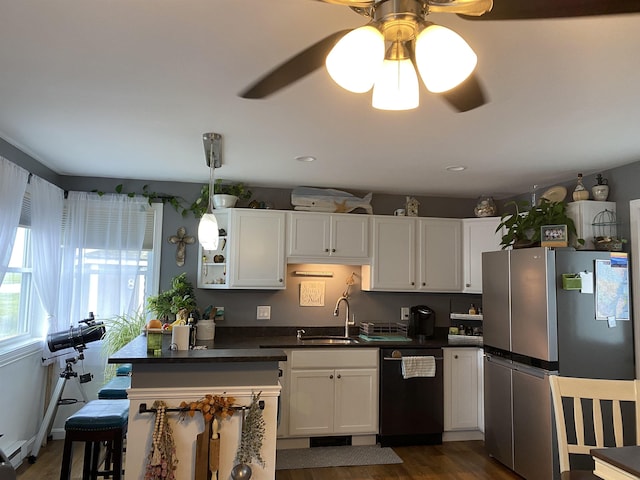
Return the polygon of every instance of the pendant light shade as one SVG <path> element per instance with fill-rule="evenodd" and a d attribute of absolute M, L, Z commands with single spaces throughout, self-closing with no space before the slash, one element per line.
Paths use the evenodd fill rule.
<path fill-rule="evenodd" d="M 200 220 L 198 228 L 198 239 L 203 248 L 207 250 L 217 250 L 219 243 L 219 229 L 217 219 L 213 213 L 205 213 Z"/>
<path fill-rule="evenodd" d="M 363 93 L 369 91 L 373 85 L 384 58 L 385 52 L 385 44 L 383 34 L 376 28 L 369 25 L 353 30 L 340 39 L 327 56 L 325 63 L 328 72 L 334 81 L 343 88 L 354 93 Z"/>
<path fill-rule="evenodd" d="M 477 56 L 464 39 L 454 31 L 440 25 L 430 24 L 419 33 L 416 40 L 415 55 L 418 68 L 423 81 L 428 90 L 434 93 L 440 93 L 452 89 L 464 81 L 473 71 L 477 64 Z"/>

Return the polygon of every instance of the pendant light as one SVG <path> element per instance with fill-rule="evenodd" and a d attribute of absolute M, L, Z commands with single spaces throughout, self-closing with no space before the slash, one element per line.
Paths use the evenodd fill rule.
<path fill-rule="evenodd" d="M 205 149 L 206 161 L 210 168 L 207 212 L 201 217 L 198 228 L 198 240 L 204 249 L 209 250 L 217 250 L 219 243 L 219 229 L 217 220 L 213 212 L 214 176 L 215 168 L 221 165 L 220 150 L 221 135 L 212 133 L 203 135 L 203 140 L 205 144 Z"/>

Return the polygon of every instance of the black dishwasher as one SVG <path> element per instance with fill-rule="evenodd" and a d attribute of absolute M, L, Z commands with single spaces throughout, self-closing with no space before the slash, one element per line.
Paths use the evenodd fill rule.
<path fill-rule="evenodd" d="M 396 349 L 380 349 L 380 379 L 379 432 L 378 441 L 383 446 L 417 445 L 424 444 L 442 444 L 443 420 L 443 356 L 441 348 L 416 349 L 412 348 L 398 348 Z M 433 356 L 435 360 L 435 376 L 429 377 L 402 378 L 402 356 Z"/>

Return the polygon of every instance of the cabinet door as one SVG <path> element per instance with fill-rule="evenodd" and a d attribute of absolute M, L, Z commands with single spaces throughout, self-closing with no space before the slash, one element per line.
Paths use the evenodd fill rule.
<path fill-rule="evenodd" d="M 331 236 L 330 255 L 334 257 L 343 258 L 368 258 L 369 254 L 368 244 L 369 230 L 368 216 L 360 216 L 344 214 L 346 215 L 335 215 L 331 217 Z"/>
<path fill-rule="evenodd" d="M 310 370 L 303 370 L 291 369 L 290 374 L 289 431 L 290 435 L 314 436 L 331 434 L 333 430 L 334 406 L 334 369 Z"/>
<path fill-rule="evenodd" d="M 463 293 L 482 293 L 482 253 L 488 251 L 493 251 L 500 250 L 501 232 L 496 233 L 496 229 L 500 222 L 500 217 L 491 217 L 489 218 L 467 219 L 463 220 L 463 289 Z"/>
<path fill-rule="evenodd" d="M 418 251 L 419 261 L 419 289 L 427 291 L 460 292 L 462 288 L 462 265 L 461 261 L 462 247 L 462 225 L 460 219 L 432 218 L 425 218 L 418 221 L 419 235 L 419 247 Z"/>
<path fill-rule="evenodd" d="M 371 265 L 362 265 L 362 290 L 403 291 L 416 291 L 415 276 L 416 257 L 415 252 L 416 224 L 415 219 L 404 217 L 377 216 L 373 218 L 372 223 L 373 239 Z"/>
<path fill-rule="evenodd" d="M 338 434 L 343 433 L 347 434 L 358 433 L 377 433 L 378 427 L 378 381 L 376 369 L 340 369 L 335 371 L 335 410 L 334 433 Z"/>
<path fill-rule="evenodd" d="M 280 394 L 278 398 L 277 437 L 284 437 L 288 436 L 289 426 L 289 379 L 290 373 L 288 361 L 278 362 L 279 374 L 279 381 L 281 388 Z M 285 354 L 290 355 L 290 351 L 285 350 Z"/>
<path fill-rule="evenodd" d="M 232 220 L 232 262 L 229 267 L 231 272 L 230 287 L 235 288 L 264 288 L 285 289 L 285 283 L 285 216 L 284 212 L 247 210 L 234 210 Z"/>
<path fill-rule="evenodd" d="M 311 213 L 291 213 L 289 216 L 289 239 L 288 256 L 317 257 L 325 257 L 329 255 L 330 241 L 330 233 L 331 219 L 330 215 Z"/>
<path fill-rule="evenodd" d="M 476 430 L 480 428 L 479 419 L 479 393 L 478 348 L 445 348 L 444 353 L 444 431 L 461 430 Z"/>

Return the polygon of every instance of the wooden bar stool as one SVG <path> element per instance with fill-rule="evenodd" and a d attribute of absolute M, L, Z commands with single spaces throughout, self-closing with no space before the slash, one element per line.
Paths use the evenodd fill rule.
<path fill-rule="evenodd" d="M 68 418 L 65 423 L 65 439 L 60 480 L 70 480 L 73 442 L 85 442 L 83 470 L 82 480 L 95 480 L 98 476 L 107 477 L 112 475 L 114 480 L 122 480 L 122 468 L 123 446 L 128 424 L 129 400 L 116 399 L 118 400 L 95 400 L 88 403 L 77 412 Z M 106 462 L 104 471 L 99 471 L 99 451 L 101 442 L 106 443 L 112 452 L 112 468 L 110 468 L 110 462 Z"/>

